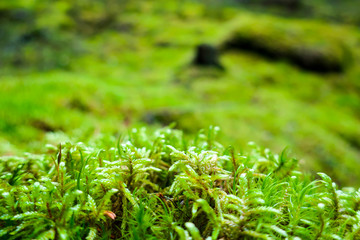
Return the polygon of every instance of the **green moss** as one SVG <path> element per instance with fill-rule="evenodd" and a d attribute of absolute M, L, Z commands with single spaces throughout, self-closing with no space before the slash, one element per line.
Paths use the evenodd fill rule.
<path fill-rule="evenodd" d="M 129 127 L 147 126 L 150 130 L 173 122 L 189 136 L 193 136 L 198 129 L 214 124 L 219 125 L 223 130 L 220 140 L 243 148 L 250 139 L 277 152 L 288 145 L 300 160 L 302 169 L 310 172 L 324 171 L 342 186 L 359 186 L 359 176 L 358 160 L 360 156 L 358 139 L 360 122 L 358 117 L 360 102 L 359 91 L 360 87 L 358 30 L 344 25 L 333 26 L 323 22 L 291 20 L 255 14 L 240 10 L 218 8 L 220 16 L 213 16 L 207 12 L 207 6 L 188 1 L 182 5 L 167 1 L 135 2 L 139 7 L 131 6 L 114 21 L 121 28 L 108 28 L 93 35 L 83 35 L 78 39 L 88 54 L 72 55 L 67 69 L 61 68 L 45 72 L 38 72 L 38 67 L 30 68 L 25 72 L 23 68 L 1 68 L 0 95 L 0 155 L 17 155 L 26 152 L 42 153 L 46 143 L 56 143 L 68 138 L 75 142 L 93 143 L 99 141 L 105 136 L 114 137 Z M 325 36 L 329 36 L 329 47 L 337 38 L 352 50 L 354 64 L 346 67 L 343 72 L 327 74 L 306 71 L 286 61 L 279 61 L 244 51 L 230 51 L 223 54 L 220 60 L 227 71 L 219 72 L 213 69 L 203 69 L 188 67 L 194 55 L 194 47 L 201 43 L 217 44 L 240 24 L 250 27 L 276 33 L 271 39 L 276 39 L 284 31 L 304 36 L 306 46 L 311 46 Z M 146 114 L 159 115 L 165 112 L 171 113 L 172 117 L 166 119 L 160 116 L 157 121 L 147 121 Z M 72 32 L 73 28 L 62 30 Z M 57 59 L 59 55 L 53 54 L 53 58 Z"/>
<path fill-rule="evenodd" d="M 297 171 L 297 161 L 289 157 L 286 150 L 278 155 L 250 143 L 247 151 L 238 152 L 231 147 L 225 148 L 216 141 L 218 131 L 218 127 L 210 127 L 208 131 L 202 131 L 194 138 L 185 140 L 182 132 L 165 128 L 148 135 L 144 129 L 133 129 L 118 142 L 111 138 L 105 138 L 89 147 L 81 143 L 73 144 L 66 142 L 58 146 L 48 145 L 48 153 L 43 155 L 27 155 L 23 157 L 2 157 L 0 163 L 0 238 L 5 239 L 31 239 L 35 238 L 50 239 L 67 239 L 71 238 L 102 239 L 112 238 L 121 239 L 255 239 L 304 238 L 308 239 L 329 238 L 355 239 L 359 237 L 359 191 L 349 188 L 340 190 L 327 174 L 319 173 L 320 179 L 314 180 Z"/>
<path fill-rule="evenodd" d="M 325 72 L 330 71 L 343 71 L 346 66 L 351 63 L 352 54 L 347 41 L 348 39 L 346 29 L 334 26 L 324 26 L 323 24 L 312 21 L 296 20 L 288 20 L 280 18 L 265 16 L 257 16 L 255 20 L 252 15 L 246 16 L 241 16 L 234 20 L 234 28 L 222 42 L 221 47 L 225 49 L 240 49 L 254 51 L 260 54 L 274 58 L 284 59 L 294 63 L 306 69 Z"/>

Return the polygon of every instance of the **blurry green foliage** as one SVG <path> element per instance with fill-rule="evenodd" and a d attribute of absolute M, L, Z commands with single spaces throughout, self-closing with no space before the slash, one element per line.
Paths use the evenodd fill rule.
<path fill-rule="evenodd" d="M 329 26 L 312 21 L 289 20 L 266 16 L 258 16 L 255 23 L 252 16 L 247 17 L 243 15 L 232 21 L 236 22 L 233 31 L 220 43 L 222 48 L 227 49 L 235 49 L 255 51 L 263 55 L 275 58 L 283 58 L 298 65 L 303 68 L 322 72 L 333 71 L 342 71 L 352 62 L 352 50 L 357 41 L 341 27 Z"/>
<path fill-rule="evenodd" d="M 86 50 L 82 41 L 83 35 L 94 34 L 110 27 L 114 27 L 115 22 L 127 8 L 129 4 L 127 0 L 122 1 L 108 0 L 98 1 L 84 0 L 75 2 L 67 0 L 61 0 L 57 1 L 6 1 L 1 3 L 0 8 L 0 33 L 2 37 L 0 41 L 0 46 L 4 49 L 1 53 L 0 58 L 1 64 L 5 66 L 10 65 L 18 67 L 35 67 L 41 70 L 45 70 L 55 68 L 68 68 L 70 64 L 70 59 Z"/>
<path fill-rule="evenodd" d="M 278 15 L 281 15 L 293 18 L 295 17 L 300 18 L 313 18 L 320 19 L 332 22 L 360 25 L 360 18 L 358 11 L 360 5 L 359 1 L 355 0 L 281 0 L 229 0 L 225 2 L 229 5 L 239 7 L 244 7 L 250 10 L 260 12 L 265 12 Z"/>
<path fill-rule="evenodd" d="M 292 20 L 261 14 L 257 14 L 234 7 L 230 8 L 219 6 L 219 1 L 204 1 L 202 5 L 195 1 L 136 1 L 118 2 L 116 7 L 112 1 L 71 1 L 1 1 L 1 41 L 0 118 L 0 155 L 13 155 L 26 151 L 42 153 L 46 142 L 54 144 L 65 140 L 80 141 L 92 144 L 105 136 L 111 138 L 131 126 L 147 125 L 150 129 L 176 122 L 176 127 L 191 135 L 201 128 L 214 124 L 223 128 L 222 141 L 235 144 L 243 149 L 249 140 L 253 140 L 278 152 L 285 146 L 290 146 L 298 157 L 302 168 L 312 172 L 324 171 L 340 184 L 358 186 L 360 147 L 359 134 L 360 87 L 359 54 L 359 32 L 357 28 L 346 25 L 334 25 L 316 20 Z M 280 59 L 269 59 L 249 51 L 227 51 L 219 58 L 227 71 L 221 72 L 215 70 L 190 66 L 196 45 L 203 43 L 217 44 L 234 31 L 235 26 L 242 26 L 257 42 L 256 32 L 270 39 L 269 43 L 283 48 L 277 40 L 285 39 L 284 48 L 290 50 L 303 43 L 307 49 L 325 42 L 325 52 L 343 61 L 341 46 L 345 45 L 351 52 L 353 64 L 349 64 L 341 73 L 320 74 L 299 69 L 296 65 Z M 292 33 L 297 39 L 290 38 Z"/>

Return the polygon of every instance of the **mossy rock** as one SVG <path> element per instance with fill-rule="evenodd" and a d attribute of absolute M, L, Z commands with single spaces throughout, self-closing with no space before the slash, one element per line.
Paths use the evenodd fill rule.
<path fill-rule="evenodd" d="M 304 69 L 319 72 L 342 72 L 351 62 L 352 54 L 348 45 L 346 31 L 335 26 L 326 25 L 311 21 L 304 21 L 283 19 L 274 17 L 262 16 L 256 18 L 244 16 L 237 19 L 235 25 L 228 35 L 219 44 L 221 49 L 226 50 L 233 49 L 244 50 L 254 52 L 269 58 L 286 60 Z"/>

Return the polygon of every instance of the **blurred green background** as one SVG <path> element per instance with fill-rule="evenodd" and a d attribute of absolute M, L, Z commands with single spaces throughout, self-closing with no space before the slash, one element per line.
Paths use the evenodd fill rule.
<path fill-rule="evenodd" d="M 220 140 L 241 150 L 251 141 L 278 152 L 286 147 L 290 148 L 304 170 L 311 172 L 324 171 L 343 186 L 360 186 L 360 43 L 360 2 L 356 0 L 235 0 L 220 1 L 212 0 L 189 0 L 177 1 L 155 0 L 144 1 L 130 0 L 13 0 L 0 2 L 0 155 L 20 155 L 26 152 L 46 152 L 46 143 L 57 144 L 62 141 L 81 141 L 91 144 L 111 142 L 131 127 L 146 126 L 151 129 L 171 124 L 191 135 L 211 125 L 217 125 L 222 129 Z M 193 61 L 198 44 L 210 44 L 218 53 L 222 68 L 195 65 Z"/>

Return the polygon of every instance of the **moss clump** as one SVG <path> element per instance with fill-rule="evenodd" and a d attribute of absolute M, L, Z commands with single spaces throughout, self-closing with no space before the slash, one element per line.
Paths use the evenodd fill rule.
<path fill-rule="evenodd" d="M 313 181 L 296 170 L 296 160 L 288 158 L 285 151 L 279 156 L 252 144 L 248 153 L 236 153 L 232 147 L 225 148 L 215 141 L 218 129 L 211 127 L 207 132 L 201 131 L 193 140 L 185 141 L 182 132 L 168 129 L 159 130 L 152 135 L 147 135 L 144 129 L 139 130 L 135 129 L 113 147 L 100 143 L 95 147 L 66 143 L 57 147 L 49 146 L 49 153 L 44 155 L 29 155 L 20 158 L 10 157 L 2 157 L 0 164 L 0 239 L 7 239 L 168 239 L 270 239 L 283 238 L 320 239 L 354 239 L 360 237 L 359 229 L 360 213 L 359 209 L 360 192 L 353 189 L 339 190 L 336 185 L 326 174 L 320 173 L 321 180 Z"/>
<path fill-rule="evenodd" d="M 222 41 L 221 46 L 226 49 L 239 49 L 253 51 L 268 57 L 278 59 L 285 59 L 307 70 L 322 72 L 339 72 L 344 70 L 351 60 L 351 53 L 346 43 L 341 39 L 344 34 L 344 29 L 340 29 L 334 26 L 330 26 L 311 22 L 295 20 L 289 20 L 266 16 L 260 16 L 255 20 L 245 16 L 237 19 L 236 25 L 229 35 Z"/>

